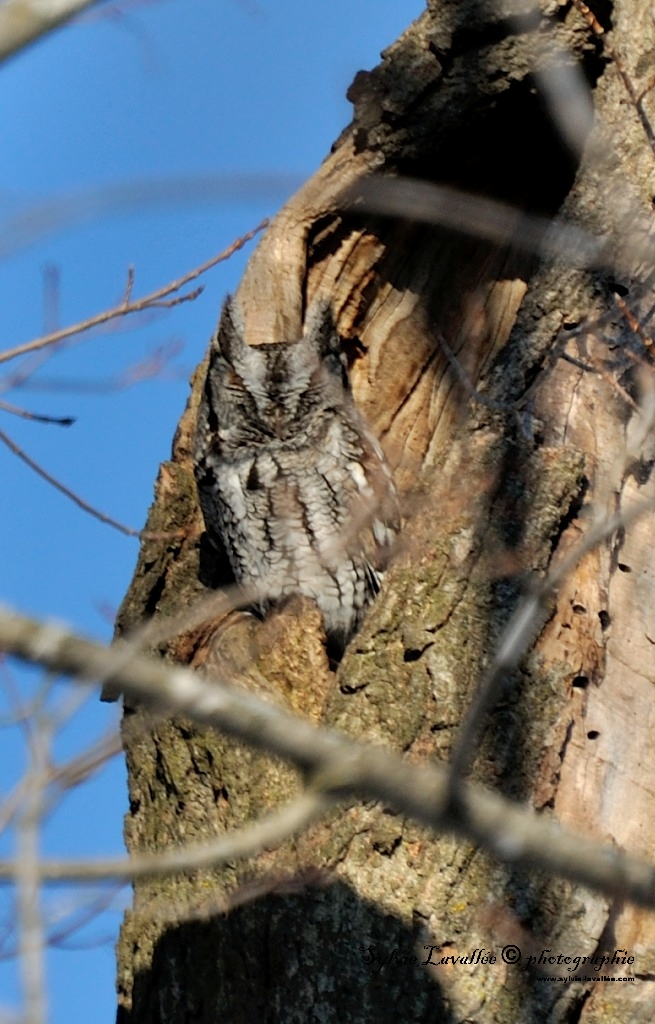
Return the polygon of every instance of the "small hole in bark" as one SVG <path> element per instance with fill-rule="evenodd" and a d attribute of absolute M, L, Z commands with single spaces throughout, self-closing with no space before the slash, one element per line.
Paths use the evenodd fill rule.
<path fill-rule="evenodd" d="M 406 649 L 404 652 L 403 659 L 405 663 L 417 661 L 421 656 L 421 651 L 417 649 Z"/>
<path fill-rule="evenodd" d="M 576 603 L 572 607 L 573 612 L 576 614 L 581 615 L 586 613 L 586 607 L 580 604 Z"/>
<path fill-rule="evenodd" d="M 619 283 L 613 280 L 609 280 L 609 285 L 610 289 L 616 294 L 622 297 L 629 295 L 629 290 L 626 286 Z"/>
<path fill-rule="evenodd" d="M 622 563 L 618 562 L 618 569 L 623 572 L 626 573 L 630 573 L 632 570 L 630 566 L 624 563 Z"/>
<path fill-rule="evenodd" d="M 575 688 L 579 688 L 583 689 L 587 687 L 589 683 L 589 678 L 583 675 L 579 675 L 573 678 L 572 685 Z"/>
<path fill-rule="evenodd" d="M 590 740 L 594 740 L 598 738 L 600 735 L 599 731 L 595 730 L 590 730 L 587 734 L 587 738 Z"/>
<path fill-rule="evenodd" d="M 611 623 L 611 619 L 609 613 L 605 610 L 601 610 L 598 614 L 602 630 L 607 630 Z"/>

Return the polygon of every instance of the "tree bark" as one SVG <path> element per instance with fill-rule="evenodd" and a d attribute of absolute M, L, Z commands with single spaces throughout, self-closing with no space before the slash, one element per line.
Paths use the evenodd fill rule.
<path fill-rule="evenodd" d="M 482 0 L 432 0 L 423 15 L 350 88 L 355 117 L 315 175 L 276 217 L 249 263 L 238 293 L 251 344 L 298 337 L 304 311 L 317 294 L 330 294 L 349 356 L 355 399 L 382 441 L 403 497 L 404 532 L 381 595 L 335 674 L 325 657 L 316 610 L 299 600 L 258 625 L 238 612 L 160 644 L 161 655 L 220 675 L 346 733 L 403 751 L 408 760 L 447 759 L 459 724 L 530 575 L 541 576 L 570 550 L 596 515 L 608 515 L 654 493 L 653 454 L 639 432 L 650 387 L 649 292 L 643 242 L 647 239 L 655 168 L 645 111 L 651 96 L 631 101 L 623 72 L 639 92 L 654 72 L 655 34 L 649 6 L 634 0 L 602 4 L 602 36 L 574 4 L 547 0 L 515 17 Z M 496 861 L 453 838 L 434 836 L 385 807 L 353 804 L 256 861 L 138 884 L 119 941 L 119 1020 L 123 1022 L 306 1021 L 598 1021 L 653 1019 L 653 917 L 563 881 Z M 655 783 L 649 724 L 655 709 L 655 549 L 651 516 L 645 516 L 584 557 L 560 589 L 540 635 L 491 714 L 472 769 L 478 779 L 604 841 L 647 857 L 655 843 Z M 124 733 L 131 796 L 125 836 L 130 851 L 163 849 L 233 829 L 293 796 L 302 784 L 295 770 L 182 720 L 153 721 L 140 708 L 125 708 Z M 183 532 L 181 541 L 146 540 L 118 621 L 121 634 L 151 617 L 172 615 L 228 580 L 226 567 L 205 542 L 192 473 L 191 440 L 203 371 L 200 367 L 174 442 L 172 459 L 161 467 L 147 529 Z M 410 175 L 501 200 L 535 214 L 556 215 L 608 240 L 596 270 L 535 256 L 515 233 L 501 242 L 416 221 L 366 214 L 342 197 L 370 172 Z M 595 122 L 588 136 L 564 143 L 536 84 L 551 66 L 580 67 L 593 95 Z M 573 958 L 624 950 L 634 957 L 634 984 L 584 981 L 599 972 L 583 968 L 572 983 L 545 981 L 542 968 L 520 969 L 544 949 Z M 485 948 L 497 962 L 421 966 L 432 947 L 432 961 Z M 499 953 L 508 942 L 519 946 L 525 959 L 514 968 Z M 544 969 L 570 979 L 566 966 Z"/>

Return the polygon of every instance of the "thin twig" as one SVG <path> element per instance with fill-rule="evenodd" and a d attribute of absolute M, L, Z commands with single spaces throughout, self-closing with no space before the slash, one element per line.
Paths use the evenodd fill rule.
<path fill-rule="evenodd" d="M 110 759 L 121 754 L 123 749 L 121 739 L 117 732 L 112 730 L 96 742 L 87 750 L 63 764 L 52 767 L 48 781 L 49 788 L 55 787 L 60 796 L 83 783 L 87 782 L 91 777 L 104 768 Z"/>
<path fill-rule="evenodd" d="M 102 890 L 92 898 L 87 892 L 80 907 L 72 909 L 66 908 L 64 923 L 54 925 L 49 921 L 46 938 L 48 949 L 59 948 L 70 952 L 76 949 L 87 951 L 93 946 L 102 945 L 106 946 L 112 945 L 115 940 L 111 934 L 90 940 L 87 932 L 82 940 L 76 943 L 71 941 L 72 936 L 83 929 L 89 924 L 98 920 L 105 911 L 115 908 L 116 898 L 124 887 L 124 883 L 119 882 L 110 887 L 103 886 Z M 60 914 L 60 918 L 64 918 L 64 914 Z"/>
<path fill-rule="evenodd" d="M 160 345 L 141 359 L 129 364 L 115 375 L 103 378 L 45 377 L 41 374 L 37 381 L 31 381 L 28 388 L 32 391 L 66 393 L 84 393 L 107 394 L 128 389 L 147 380 L 155 379 L 159 381 L 188 379 L 190 371 L 170 366 L 172 361 L 183 349 L 183 344 L 177 337 Z M 20 386 L 24 386 L 25 380 L 24 376 L 19 382 Z"/>
<path fill-rule="evenodd" d="M 166 307 L 194 299 L 199 293 L 198 289 L 184 296 L 164 301 L 165 297 L 178 290 L 219 263 L 228 259 L 268 225 L 268 219 L 264 219 L 259 225 L 235 241 L 225 250 L 176 280 L 156 290 L 139 300 L 131 301 L 131 284 L 128 276 L 128 285 L 122 301 L 119 305 L 89 318 L 81 322 L 40 337 L 0 353 L 0 364 L 10 360 L 55 344 L 74 335 L 87 331 L 94 327 L 114 319 L 151 308 Z"/>
<path fill-rule="evenodd" d="M 45 941 L 43 920 L 40 902 L 40 886 L 41 880 L 39 838 L 43 807 L 44 789 L 49 756 L 51 735 L 46 716 L 42 712 L 37 718 L 36 725 L 30 744 L 31 762 L 26 776 L 25 797 L 19 816 L 17 827 L 16 877 L 18 892 L 18 948 L 24 992 L 26 1024 L 46 1024 L 46 984 L 44 958 Z"/>
<path fill-rule="evenodd" d="M 14 405 L 3 400 L 0 400 L 0 410 L 19 417 L 32 421 L 64 426 L 72 426 L 75 422 L 75 417 L 55 417 L 34 413 L 30 411 Z"/>
<path fill-rule="evenodd" d="M 614 292 L 613 297 L 615 303 L 623 314 L 630 328 L 636 336 L 640 339 L 647 350 L 651 349 L 653 345 L 653 338 L 645 332 L 637 317 L 632 311 L 623 298 L 618 293 Z"/>
<path fill-rule="evenodd" d="M 615 66 L 633 106 L 638 116 L 649 144 L 655 155 L 655 134 L 643 106 L 643 99 L 652 86 L 652 82 L 641 92 L 637 92 L 630 76 L 627 71 L 619 54 L 609 41 L 602 26 L 594 14 L 583 0 L 574 0 L 575 6 L 586 20 L 592 32 L 599 38 L 603 39 L 603 48 Z"/>
<path fill-rule="evenodd" d="M 307 791 L 285 806 L 240 829 L 201 844 L 187 844 L 158 853 L 137 855 L 133 857 L 101 860 L 41 860 L 39 870 L 41 881 L 91 883 L 159 876 L 200 870 L 236 859 L 249 857 L 276 846 L 308 826 L 327 811 L 332 803 L 331 799 L 315 792 Z M 20 870 L 14 860 L 0 860 L 0 881 L 14 881 Z"/>
<path fill-rule="evenodd" d="M 491 410 L 507 414 L 518 414 L 520 405 L 524 404 L 523 396 L 517 401 L 509 403 L 501 403 L 486 396 L 476 389 L 472 381 L 455 354 L 447 343 L 441 330 L 435 329 L 433 333 L 456 376 L 464 388 L 476 402 Z"/>
<path fill-rule="evenodd" d="M 123 306 L 129 305 L 132 295 L 135 277 L 135 269 L 132 264 L 128 269 L 126 284 L 123 300 Z"/>
<path fill-rule="evenodd" d="M 629 524 L 652 510 L 655 505 L 655 497 L 635 506 L 627 512 L 620 512 L 591 526 L 581 541 L 520 602 L 507 625 L 499 642 L 491 664 L 483 677 L 465 720 L 461 725 L 451 752 L 451 791 L 454 804 L 459 804 L 463 778 L 466 774 L 473 759 L 487 716 L 498 700 L 506 676 L 517 669 L 523 657 L 536 638 L 547 614 L 548 602 L 566 577 L 586 554 L 619 530 L 627 528 Z"/>
<path fill-rule="evenodd" d="M 43 269 L 43 333 L 49 333 L 57 329 L 60 324 L 60 269 L 58 265 L 53 263 L 47 263 Z"/>
<path fill-rule="evenodd" d="M 150 540 L 165 540 L 179 539 L 185 537 L 185 531 L 181 529 L 168 531 L 155 531 L 139 530 L 129 527 L 107 515 L 91 505 L 70 489 L 36 462 L 21 448 L 3 432 L 0 430 L 0 442 L 4 443 L 10 450 L 35 472 L 84 511 L 127 536 Z"/>
<path fill-rule="evenodd" d="M 140 537 L 140 532 L 121 523 L 92 506 L 50 474 L 29 456 L 1 430 L 0 432 L 0 441 L 6 445 L 10 450 L 43 479 L 71 500 L 82 509 L 100 521 L 128 536 Z"/>

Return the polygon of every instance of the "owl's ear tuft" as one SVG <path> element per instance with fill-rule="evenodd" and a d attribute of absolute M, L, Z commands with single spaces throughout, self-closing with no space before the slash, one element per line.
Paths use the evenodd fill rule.
<path fill-rule="evenodd" d="M 340 357 L 341 347 L 330 300 L 323 297 L 315 301 L 308 311 L 305 322 L 305 340 L 308 346 L 315 349 L 323 360 L 330 356 Z"/>
<path fill-rule="evenodd" d="M 245 341 L 245 326 L 241 312 L 233 296 L 228 294 L 224 302 L 218 326 L 212 342 L 213 348 L 230 363 L 234 363 L 236 359 L 246 351 L 248 347 Z"/>

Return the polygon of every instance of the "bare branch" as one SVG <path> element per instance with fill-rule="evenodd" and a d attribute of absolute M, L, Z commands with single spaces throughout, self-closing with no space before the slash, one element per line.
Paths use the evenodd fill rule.
<path fill-rule="evenodd" d="M 253 229 L 235 241 L 219 254 L 170 283 L 152 292 L 138 300 L 131 301 L 132 279 L 128 278 L 128 283 L 122 302 L 117 306 L 89 318 L 79 323 L 50 333 L 0 353 L 0 364 L 18 357 L 48 347 L 72 336 L 88 331 L 92 328 L 112 320 L 148 309 L 160 307 L 169 307 L 196 298 L 199 293 L 198 289 L 186 295 L 167 300 L 165 298 L 200 276 L 219 263 L 228 259 L 267 226 L 269 220 L 265 219 Z"/>
<path fill-rule="evenodd" d="M 135 269 L 132 264 L 128 269 L 126 284 L 123 300 L 123 306 L 129 305 L 132 295 L 135 277 Z"/>
<path fill-rule="evenodd" d="M 443 334 L 439 329 L 435 329 L 434 334 L 448 362 L 462 386 L 476 402 L 493 411 L 509 414 L 519 415 L 518 410 L 525 402 L 525 396 L 521 396 L 519 400 L 513 403 L 502 403 L 489 398 L 476 389 L 468 375 L 448 344 Z"/>
<path fill-rule="evenodd" d="M 345 209 L 447 227 L 502 245 L 507 245 L 551 259 L 565 260 L 567 266 L 579 269 L 609 268 L 617 272 L 629 272 L 629 264 L 640 259 L 652 265 L 652 248 L 647 231 L 650 223 L 644 218 L 634 221 L 619 245 L 615 236 L 610 233 L 596 236 L 561 218 L 549 218 L 524 212 L 509 204 L 480 195 L 472 195 L 456 188 L 413 178 L 371 175 L 361 178 L 342 194 L 341 201 Z M 640 225 L 644 229 L 643 236 L 636 232 Z"/>
<path fill-rule="evenodd" d="M 32 379 L 28 381 L 30 374 L 21 374 L 19 380 L 12 376 L 12 385 L 27 388 L 31 391 L 63 393 L 83 393 L 108 394 L 129 389 L 148 380 L 177 380 L 188 379 L 189 373 L 188 369 L 171 366 L 173 360 L 182 350 L 184 346 L 181 340 L 174 338 L 159 345 L 154 349 L 113 375 L 102 378 L 46 376 L 40 374 L 37 380 Z"/>
<path fill-rule="evenodd" d="M 453 187 L 410 178 L 372 175 L 361 179 L 342 196 L 345 207 L 390 217 L 398 217 L 447 227 L 501 244 L 510 244 L 544 256 L 566 258 L 568 263 L 581 268 L 602 265 L 616 254 L 609 249 L 609 238 L 596 237 L 570 223 L 526 213 L 506 203 L 483 196 L 469 194 Z"/>
<path fill-rule="evenodd" d="M 141 537 L 141 532 L 132 528 L 128 527 L 90 505 L 49 473 L 29 456 L 1 430 L 0 433 L 0 440 L 19 458 L 47 482 L 71 500 L 82 509 L 105 524 L 109 525 L 128 536 Z"/>
<path fill-rule="evenodd" d="M 307 827 L 328 810 L 332 802 L 329 798 L 312 791 L 303 794 L 281 809 L 264 816 L 252 824 L 203 844 L 188 845 L 154 854 L 146 854 L 129 858 L 108 859 L 95 861 L 88 859 L 78 861 L 66 860 L 49 861 L 43 858 L 39 864 L 40 882 L 68 882 L 93 883 L 116 880 L 128 881 L 133 879 L 200 870 L 238 858 L 248 857 L 280 844 L 285 839 Z M 12 860 L 0 861 L 0 881 L 14 881 L 19 875 L 20 867 Z"/>
<path fill-rule="evenodd" d="M 64 426 L 72 426 L 75 422 L 75 417 L 53 417 L 45 415 L 37 414 L 1 400 L 0 401 L 0 410 L 4 411 L 10 414 L 32 421 Z"/>
<path fill-rule="evenodd" d="M 28 0 L 4 0 L 0 7 L 0 61 L 16 53 L 49 31 L 74 17 L 86 8 L 91 6 L 96 0 Z"/>
<path fill-rule="evenodd" d="M 640 120 L 644 133 L 653 152 L 655 155 L 655 134 L 643 106 L 643 99 L 649 90 L 649 86 L 640 93 L 636 89 L 618 52 L 611 44 L 607 38 L 603 28 L 594 14 L 583 0 L 574 0 L 575 6 L 585 18 L 592 32 L 599 37 L 603 36 L 603 48 L 615 66 L 630 100 Z"/>
<path fill-rule="evenodd" d="M 127 180 L 75 190 L 68 194 L 60 194 L 21 208 L 11 216 L 0 220 L 0 260 L 14 255 L 18 251 L 52 233 L 74 224 L 84 223 L 102 216 L 175 204 L 227 202 L 261 200 L 270 201 L 272 197 L 286 196 L 299 186 L 301 180 L 290 174 L 242 173 L 232 175 L 216 174 L 188 175 Z"/>
<path fill-rule="evenodd" d="M 116 731 L 112 730 L 81 754 L 51 770 L 48 780 L 48 787 L 56 787 L 61 795 L 88 781 L 105 766 L 108 760 L 122 754 L 122 746 L 120 737 Z"/>
<path fill-rule="evenodd" d="M 30 738 L 31 763 L 25 781 L 24 799 L 18 819 L 17 836 L 16 876 L 18 892 L 18 946 L 26 1005 L 25 1024 L 46 1024 L 46 986 L 44 956 L 45 945 L 44 926 L 40 903 L 40 830 L 43 813 L 43 798 L 50 748 L 50 730 L 45 714 L 37 715 L 34 729 Z"/>
<path fill-rule="evenodd" d="M 43 280 L 43 333 L 50 333 L 58 328 L 60 320 L 59 314 L 60 310 L 60 267 L 53 263 L 47 263 L 42 270 Z"/>
<path fill-rule="evenodd" d="M 478 786 L 463 785 L 454 808 L 449 770 L 442 765 L 414 766 L 387 749 L 354 743 L 332 730 L 318 729 L 299 718 L 244 691 L 208 681 L 197 672 L 140 655 L 124 660 L 124 645 L 116 644 L 111 649 L 74 635 L 56 624 L 44 624 L 9 611 L 0 614 L 0 650 L 79 680 L 109 680 L 137 700 L 218 728 L 234 738 L 289 760 L 310 775 L 315 790 L 334 799 L 349 796 L 377 799 L 429 826 L 458 833 L 478 843 L 502 860 L 543 868 L 609 894 L 626 898 L 644 906 L 655 907 L 655 867 L 592 839 L 586 839 L 564 830 L 554 821 Z M 559 579 L 565 570 L 560 568 L 551 579 Z M 599 529 L 596 541 L 605 534 Z"/>

